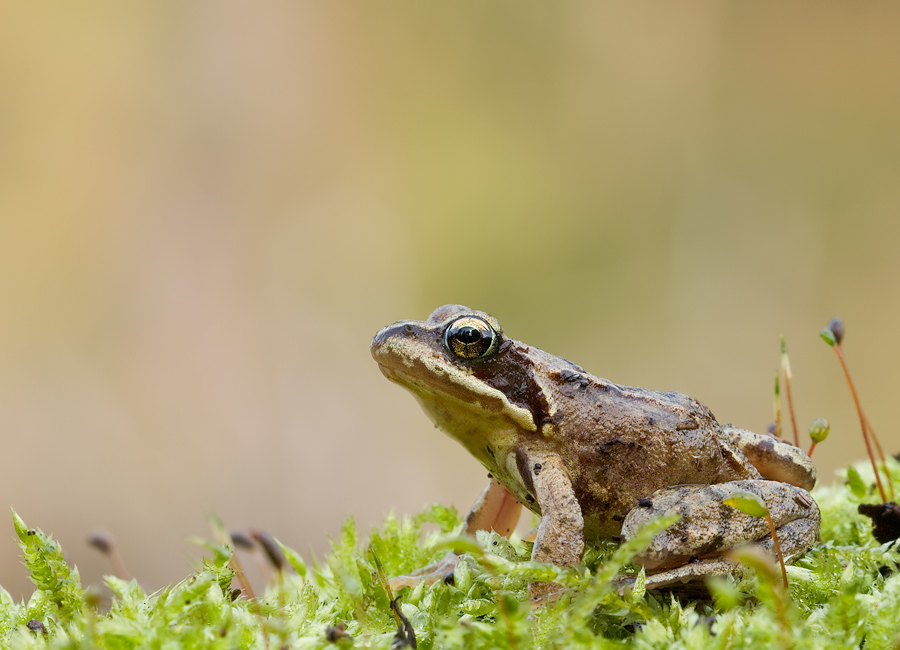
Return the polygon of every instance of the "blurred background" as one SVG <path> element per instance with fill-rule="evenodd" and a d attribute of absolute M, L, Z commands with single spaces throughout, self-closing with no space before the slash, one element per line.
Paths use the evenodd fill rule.
<path fill-rule="evenodd" d="M 511 336 L 563 356 L 616 383 L 686 392 L 707 404 L 722 421 L 762 431 L 773 418 L 772 396 L 781 333 L 791 353 L 794 399 L 802 431 L 818 416 L 832 421 L 832 435 L 815 453 L 822 484 L 835 480 L 834 470 L 865 455 L 854 411 L 834 354 L 817 336 L 831 316 L 847 322 L 845 349 L 865 406 L 888 452 L 900 451 L 893 422 L 900 346 L 894 327 L 900 271 L 900 6 L 890 3 L 855 4 L 698 2 L 677 6 L 664 3 L 250 3 L 211 1 L 53 4 L 6 2 L 0 8 L 0 492 L 3 503 L 60 540 L 88 583 L 100 583 L 108 563 L 84 541 L 96 526 L 109 528 L 136 577 L 151 590 L 182 579 L 201 552 L 185 538 L 210 535 L 206 517 L 214 511 L 232 528 L 264 528 L 305 555 L 322 555 L 349 515 L 366 531 L 389 511 L 412 513 L 435 501 L 466 510 L 484 484 L 484 470 L 455 443 L 433 429 L 410 396 L 382 378 L 367 345 L 379 327 L 403 318 L 424 318 L 438 305 L 457 301 L 493 313 Z M 0 522 L 0 581 L 15 597 L 31 592 L 8 519 Z"/>

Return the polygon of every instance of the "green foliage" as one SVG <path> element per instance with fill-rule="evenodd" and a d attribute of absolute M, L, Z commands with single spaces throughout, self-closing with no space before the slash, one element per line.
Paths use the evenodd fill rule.
<path fill-rule="evenodd" d="M 23 555 L 23 561 L 37 588 L 24 613 L 28 616 L 23 622 L 33 619 L 39 620 L 49 614 L 64 623 L 80 618 L 85 602 L 85 598 L 77 569 L 68 567 L 61 548 L 39 529 L 30 529 L 13 509 L 12 514 L 14 527 Z"/>
<path fill-rule="evenodd" d="M 764 502 L 758 495 L 745 491 L 739 491 L 723 501 L 723 503 L 730 505 L 751 516 L 760 518 L 764 517 L 768 514 L 768 510 Z"/>
<path fill-rule="evenodd" d="M 458 537 L 461 522 L 455 511 L 436 506 L 413 518 L 390 517 L 363 542 L 352 519 L 347 522 L 323 565 L 304 561 L 293 549 L 283 547 L 292 570 L 273 583 L 257 601 L 244 598 L 232 589 L 231 548 L 203 542 L 208 555 L 199 570 L 174 586 L 149 595 L 134 581 L 106 578 L 112 599 L 109 611 L 99 612 L 80 584 L 77 571 L 66 564 L 60 547 L 40 531 L 29 529 L 14 512 L 13 519 L 25 563 L 37 588 L 28 602 L 17 603 L 0 588 L 0 648 L 92 648 L 126 650 L 137 648 L 394 648 L 398 624 L 377 571 L 379 563 L 387 576 L 406 573 L 455 551 L 462 556 L 452 585 L 442 581 L 400 591 L 398 610 L 414 629 L 419 648 L 638 648 L 643 650 L 670 648 L 894 648 L 900 638 L 900 552 L 873 542 L 869 521 L 855 513 L 860 501 L 877 501 L 870 468 L 861 465 L 848 472 L 849 485 L 820 489 L 814 493 L 823 515 L 822 542 L 788 569 L 789 591 L 782 591 L 780 577 L 764 558 L 744 557 L 751 569 L 741 581 L 723 577 L 709 583 L 711 598 L 699 600 L 669 592 L 645 592 L 642 573 L 630 562 L 671 519 L 658 520 L 626 545 L 598 541 L 586 550 L 584 567 L 565 569 L 530 561 L 530 544 L 482 533 L 475 539 Z M 536 581 L 552 581 L 566 587 L 558 600 L 532 609 L 526 585 Z M 893 482 L 900 484 L 898 463 L 889 466 Z"/>
<path fill-rule="evenodd" d="M 863 498 L 866 492 L 866 487 L 858 470 L 852 466 L 847 468 L 847 483 L 852 495 L 858 499 Z"/>

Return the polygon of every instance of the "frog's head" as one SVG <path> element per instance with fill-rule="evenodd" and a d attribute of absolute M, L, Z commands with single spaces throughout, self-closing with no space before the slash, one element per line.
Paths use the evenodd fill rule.
<path fill-rule="evenodd" d="M 505 337 L 499 323 L 488 314 L 458 305 L 445 305 L 434 311 L 426 321 L 401 321 L 382 329 L 371 342 L 371 353 L 385 376 L 414 394 L 424 409 L 439 428 L 468 446 L 468 439 L 485 432 L 490 427 L 535 432 L 546 417 L 548 407 L 544 393 L 535 375 L 534 349 Z"/>

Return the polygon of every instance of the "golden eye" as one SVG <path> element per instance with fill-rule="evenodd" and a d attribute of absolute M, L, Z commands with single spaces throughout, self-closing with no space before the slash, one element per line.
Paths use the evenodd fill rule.
<path fill-rule="evenodd" d="M 466 316 L 453 321 L 447 328 L 444 335 L 444 343 L 448 350 L 461 359 L 471 360 L 487 356 L 494 351 L 498 337 L 492 326 L 486 321 L 478 317 Z"/>

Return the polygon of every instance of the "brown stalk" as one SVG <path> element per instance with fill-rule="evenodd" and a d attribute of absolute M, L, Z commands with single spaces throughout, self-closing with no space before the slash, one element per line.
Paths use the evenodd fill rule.
<path fill-rule="evenodd" d="M 88 543 L 106 556 L 112 565 L 114 575 L 123 580 L 130 581 L 132 577 L 125 564 L 123 559 L 116 546 L 112 534 L 103 529 L 96 529 L 88 539 Z"/>
<path fill-rule="evenodd" d="M 229 563 L 235 575 L 235 578 L 241 586 L 241 592 L 248 598 L 255 601 L 255 595 L 253 590 L 239 561 L 233 552 Z"/>
<path fill-rule="evenodd" d="M 881 465 L 886 478 L 890 500 L 895 500 L 895 495 L 890 474 L 888 473 L 885 456 L 876 433 L 867 416 L 865 416 L 866 425 L 872 436 Z"/>
<path fill-rule="evenodd" d="M 854 384 L 852 380 L 839 342 L 835 342 L 833 347 L 837 355 L 852 395 L 860 421 L 862 432 L 868 455 L 869 456 L 875 477 L 878 490 L 883 502 L 888 502 L 885 490 L 882 484 L 880 473 L 876 464 L 875 457 L 873 453 L 869 435 L 869 428 L 867 425 L 867 420 L 862 410 L 860 401 Z"/>
<path fill-rule="evenodd" d="M 791 638 L 791 630 L 787 607 L 787 590 L 777 583 L 777 575 L 770 557 L 757 547 L 749 547 L 742 550 L 732 551 L 731 556 L 754 569 L 759 577 L 760 585 L 765 583 L 771 588 L 776 617 L 779 625 L 779 647 L 784 650 L 788 650 L 792 647 Z"/>
<path fill-rule="evenodd" d="M 222 521 L 213 514 L 210 518 L 210 523 L 214 536 L 219 544 L 229 547 L 232 552 L 228 563 L 234 572 L 234 577 L 241 586 L 239 591 L 232 591 L 231 597 L 236 600 L 240 596 L 246 597 L 251 604 L 252 609 L 259 621 L 260 627 L 263 632 L 263 646 L 266 650 L 270 649 L 269 634 L 269 624 L 263 615 L 261 602 L 257 599 L 249 581 L 243 569 L 235 551 L 235 546 L 240 546 L 246 548 L 247 540 L 243 533 L 230 534 L 225 528 Z"/>
<path fill-rule="evenodd" d="M 781 352 L 782 368 L 784 376 L 785 390 L 790 417 L 794 438 L 794 445 L 800 447 L 799 438 L 791 392 L 791 381 L 792 377 L 790 365 L 783 335 L 781 341 Z"/>
<path fill-rule="evenodd" d="M 775 412 L 775 437 L 781 439 L 783 431 L 782 430 L 781 404 L 780 381 L 780 375 L 776 370 L 775 385 L 774 410 Z"/>
<path fill-rule="evenodd" d="M 782 574 L 783 584 L 785 591 L 788 587 L 788 584 L 785 565 L 782 552 L 779 541 L 777 536 L 775 526 L 767 509 L 765 517 L 767 523 L 772 537 L 773 543 L 779 562 Z"/>

